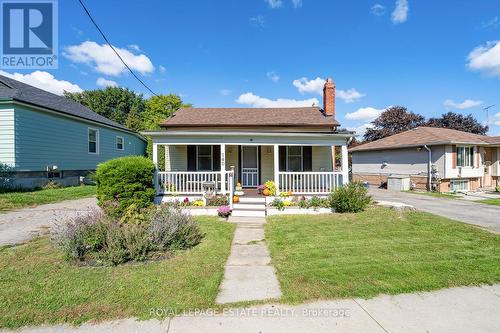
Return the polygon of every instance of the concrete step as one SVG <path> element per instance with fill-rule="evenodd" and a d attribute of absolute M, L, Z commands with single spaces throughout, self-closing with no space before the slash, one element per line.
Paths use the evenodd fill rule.
<path fill-rule="evenodd" d="M 266 223 L 266 219 L 262 217 L 243 217 L 231 215 L 228 220 L 228 222 L 248 226 L 261 226 Z"/>
<path fill-rule="evenodd" d="M 233 205 L 233 209 L 236 210 L 265 210 L 266 208 L 265 204 L 261 204 L 245 203 L 238 203 Z"/>
<path fill-rule="evenodd" d="M 252 203 L 256 204 L 263 203 L 265 204 L 266 200 L 264 197 L 246 197 L 242 196 L 241 198 L 240 196 L 240 203 Z"/>
<path fill-rule="evenodd" d="M 246 210 L 238 209 L 232 211 L 232 216 L 239 217 L 264 217 L 267 215 L 266 214 L 265 210 Z"/>

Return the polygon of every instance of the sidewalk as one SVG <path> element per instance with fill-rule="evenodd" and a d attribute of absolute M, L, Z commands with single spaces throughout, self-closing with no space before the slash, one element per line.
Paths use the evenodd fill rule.
<path fill-rule="evenodd" d="M 210 333 L 239 332 L 285 333 L 302 332 L 314 333 L 329 332 L 457 332 L 500 332 L 500 285 L 491 286 L 454 288 L 425 293 L 403 294 L 395 296 L 380 296 L 369 300 L 355 299 L 346 299 L 331 301 L 322 301 L 296 306 L 278 305 L 264 305 L 241 309 L 229 309 L 222 313 L 214 314 L 208 311 L 196 315 L 192 313 L 161 321 L 156 320 L 138 321 L 131 319 L 102 323 L 96 325 L 88 324 L 75 328 L 65 325 L 22 329 L 15 332 L 73 332 L 77 333 L 126 332 Z"/>

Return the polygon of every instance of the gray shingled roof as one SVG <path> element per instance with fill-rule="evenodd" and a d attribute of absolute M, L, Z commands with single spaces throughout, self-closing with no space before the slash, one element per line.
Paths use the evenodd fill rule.
<path fill-rule="evenodd" d="M 5 76 L 0 75 L 0 99 L 11 99 L 41 107 L 65 114 L 107 125 L 126 131 L 133 132 L 133 131 L 122 125 L 98 114 L 94 112 L 90 109 L 80 104 L 65 97 L 54 94 L 32 86 L 18 81 Z"/>

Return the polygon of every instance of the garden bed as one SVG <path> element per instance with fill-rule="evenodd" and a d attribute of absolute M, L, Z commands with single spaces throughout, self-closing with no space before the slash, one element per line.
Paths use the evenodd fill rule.
<path fill-rule="evenodd" d="M 272 207 L 267 207 L 267 214 L 268 216 L 277 215 L 306 215 L 310 214 L 314 215 L 321 214 L 328 214 L 332 213 L 332 209 L 330 208 L 300 208 L 296 206 L 289 206 L 291 207 L 287 207 L 282 210 Z"/>

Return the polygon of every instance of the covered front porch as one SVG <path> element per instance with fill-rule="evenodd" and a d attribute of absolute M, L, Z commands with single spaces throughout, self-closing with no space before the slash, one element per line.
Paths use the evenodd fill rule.
<path fill-rule="evenodd" d="M 157 169 L 155 176 L 155 185 L 158 195 L 201 195 L 210 187 L 218 194 L 231 194 L 238 182 L 244 189 L 254 189 L 268 181 L 274 181 L 277 194 L 287 191 L 297 195 L 326 195 L 337 187 L 348 182 L 347 143 L 351 135 L 335 133 L 244 133 L 197 132 L 188 134 L 184 132 L 165 131 L 151 134 L 153 141 L 153 159 Z"/>

